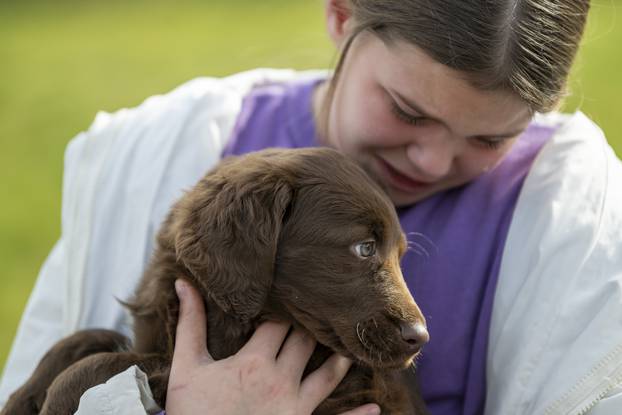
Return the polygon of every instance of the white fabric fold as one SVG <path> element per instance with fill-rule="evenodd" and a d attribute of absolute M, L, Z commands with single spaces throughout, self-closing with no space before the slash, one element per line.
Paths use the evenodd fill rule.
<path fill-rule="evenodd" d="M 78 409 L 74 415 L 150 415 L 158 413 L 162 410 L 154 400 L 149 387 L 147 376 L 136 366 L 131 366 L 126 370 L 116 375 L 103 384 L 93 387 L 83 394 L 80 400 Z"/>

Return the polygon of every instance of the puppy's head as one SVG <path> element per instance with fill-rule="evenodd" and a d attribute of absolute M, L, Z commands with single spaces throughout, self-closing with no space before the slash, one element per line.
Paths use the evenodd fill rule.
<path fill-rule="evenodd" d="M 197 284 L 224 310 L 243 320 L 253 319 L 270 303 L 286 313 L 312 333 L 320 342 L 345 355 L 376 367 L 398 367 L 407 365 L 428 339 L 424 318 L 409 292 L 401 274 L 399 261 L 406 249 L 406 242 L 392 203 L 374 181 L 354 162 L 332 149 L 304 149 L 300 150 L 268 150 L 224 161 L 177 205 L 178 230 L 175 249 L 179 258 L 195 277 Z"/>
<path fill-rule="evenodd" d="M 392 203 L 376 183 L 351 160 L 333 150 L 315 150 L 307 154 L 302 154 L 296 164 L 297 178 L 297 190 L 281 232 L 272 292 L 294 317 L 322 343 L 343 354 L 376 367 L 398 367 L 407 365 L 428 339 L 424 318 L 406 286 L 400 268 L 400 259 L 406 250 L 406 241 Z"/>

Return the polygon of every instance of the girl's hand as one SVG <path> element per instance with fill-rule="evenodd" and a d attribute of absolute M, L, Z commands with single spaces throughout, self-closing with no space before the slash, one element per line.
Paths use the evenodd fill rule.
<path fill-rule="evenodd" d="M 205 414 L 232 415 L 290 415 L 310 414 L 336 387 L 345 375 L 351 364 L 348 359 L 335 354 L 314 372 L 301 381 L 304 368 L 315 347 L 315 341 L 302 331 L 294 331 L 287 337 L 289 326 L 283 323 L 267 322 L 259 326 L 247 344 L 236 354 L 228 358 L 216 361 L 210 355 L 206 346 L 207 326 L 203 302 L 198 292 L 182 280 L 178 280 L 175 285 L 180 299 L 180 311 L 174 355 L 169 379 L 166 411 L 168 415 Z M 341 415 L 363 415 L 380 414 L 380 409 L 376 404 L 368 404 Z"/>

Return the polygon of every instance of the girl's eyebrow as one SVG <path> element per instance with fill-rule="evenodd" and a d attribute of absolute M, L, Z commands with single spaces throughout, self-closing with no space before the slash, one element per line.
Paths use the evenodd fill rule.
<path fill-rule="evenodd" d="M 418 116 L 423 117 L 430 120 L 438 122 L 449 128 L 448 124 L 441 119 L 435 116 L 430 115 L 417 104 L 401 95 L 400 93 L 394 90 L 389 90 L 389 94 L 393 96 L 398 98 L 402 103 L 418 114 Z M 513 131 L 506 133 L 487 135 L 476 135 L 468 138 L 489 139 L 504 139 L 514 137 L 522 133 L 525 129 L 518 129 L 520 130 Z"/>

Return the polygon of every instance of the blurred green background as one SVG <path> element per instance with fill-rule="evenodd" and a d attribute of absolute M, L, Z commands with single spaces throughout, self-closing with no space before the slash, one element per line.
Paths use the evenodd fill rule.
<path fill-rule="evenodd" d="M 69 139 L 89 126 L 96 112 L 137 105 L 148 96 L 167 91 L 187 80 L 200 75 L 221 76 L 256 67 L 324 68 L 332 66 L 336 57 L 324 30 L 322 0 L 106 0 L 72 0 L 8 2 L 0 0 L 0 201 L 0 261 L 2 265 L 0 299 L 0 368 L 4 365 L 20 316 L 40 266 L 59 234 L 63 150 Z M 618 154 L 622 154 L 622 127 L 617 124 L 621 114 L 616 101 L 622 94 L 622 81 L 618 72 L 622 66 L 622 24 L 616 20 L 617 7 L 613 0 L 594 1 L 587 35 L 571 81 L 573 93 L 565 106 L 569 110 L 579 107 L 601 125 Z"/>

